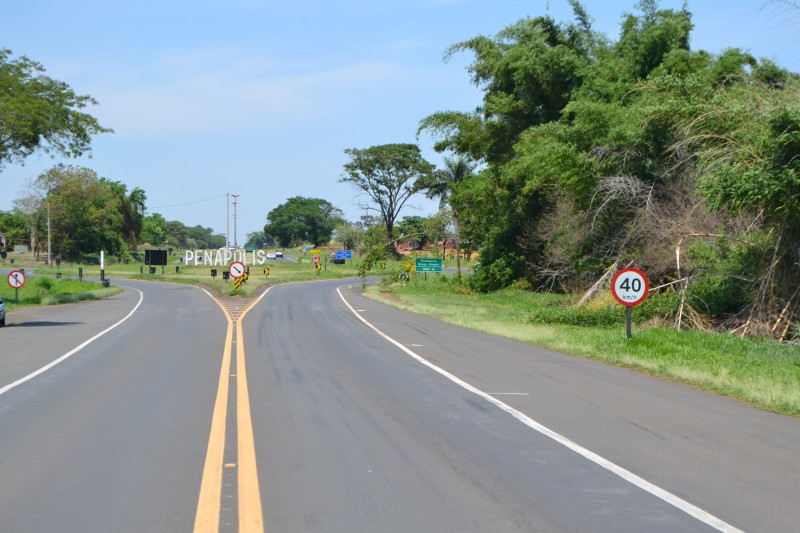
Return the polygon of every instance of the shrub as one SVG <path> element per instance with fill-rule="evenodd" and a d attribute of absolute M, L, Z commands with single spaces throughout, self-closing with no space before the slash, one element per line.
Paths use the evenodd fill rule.
<path fill-rule="evenodd" d="M 39 289 L 41 293 L 51 293 L 54 285 L 54 281 L 51 278 L 47 277 L 39 277 L 35 283 Z"/>

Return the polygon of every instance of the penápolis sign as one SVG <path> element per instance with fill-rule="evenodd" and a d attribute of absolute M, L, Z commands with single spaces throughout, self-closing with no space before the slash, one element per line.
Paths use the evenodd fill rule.
<path fill-rule="evenodd" d="M 240 262 L 245 265 L 264 265 L 267 261 L 267 252 L 264 250 L 251 250 L 247 251 L 241 248 L 233 250 L 224 248 L 216 250 L 185 250 L 184 265 L 197 265 L 226 266 L 233 262 Z"/>

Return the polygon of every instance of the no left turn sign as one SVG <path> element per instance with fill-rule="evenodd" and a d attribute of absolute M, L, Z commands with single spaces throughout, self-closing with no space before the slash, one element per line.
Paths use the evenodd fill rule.
<path fill-rule="evenodd" d="M 647 277 L 641 270 L 634 268 L 625 268 L 616 273 L 612 281 L 612 293 L 615 299 L 621 304 L 629 307 L 638 305 L 644 301 L 648 294 L 649 290 L 649 281 Z"/>
<path fill-rule="evenodd" d="M 7 281 L 9 286 L 13 288 L 18 289 L 24 286 L 26 279 L 25 275 L 22 271 L 18 270 L 13 270 L 8 274 Z"/>

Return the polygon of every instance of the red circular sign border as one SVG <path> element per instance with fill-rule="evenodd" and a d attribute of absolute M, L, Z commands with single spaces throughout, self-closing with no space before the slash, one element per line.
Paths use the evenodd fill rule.
<path fill-rule="evenodd" d="M 613 297 L 621 304 L 628 307 L 632 307 L 640 304 L 646 299 L 649 293 L 649 280 L 645 273 L 639 269 L 632 267 L 628 267 L 617 272 L 612 279 L 611 290 Z M 625 272 L 635 272 L 641 276 L 644 282 L 644 292 L 642 298 L 633 302 L 626 302 L 619 298 L 615 289 L 617 279 Z"/>
<path fill-rule="evenodd" d="M 228 271 L 231 276 L 235 279 L 237 279 L 244 276 L 246 269 L 245 264 L 239 261 L 235 261 L 229 265 Z M 231 273 L 231 268 L 237 264 L 242 266 L 242 275 L 240 276 L 234 276 L 232 272 Z"/>
<path fill-rule="evenodd" d="M 17 269 L 10 271 L 7 277 L 7 282 L 10 287 L 18 289 L 23 287 L 26 283 L 27 279 L 26 275 L 21 270 Z M 13 273 L 18 273 L 22 275 L 22 284 L 17 287 L 11 285 L 10 280 Z"/>

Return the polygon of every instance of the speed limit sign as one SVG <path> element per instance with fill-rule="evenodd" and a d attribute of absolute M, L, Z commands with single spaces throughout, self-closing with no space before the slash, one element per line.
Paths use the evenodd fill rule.
<path fill-rule="evenodd" d="M 634 268 L 625 268 L 616 273 L 612 280 L 612 294 L 617 301 L 626 307 L 626 338 L 631 339 L 632 307 L 637 305 L 643 302 L 647 296 L 649 291 L 649 282 L 647 277 L 641 270 Z"/>
<path fill-rule="evenodd" d="M 613 277 L 612 284 L 612 293 L 615 299 L 621 304 L 629 307 L 638 305 L 646 299 L 649 291 L 649 282 L 647 277 L 641 270 L 634 268 L 626 268 L 621 270 Z"/>

